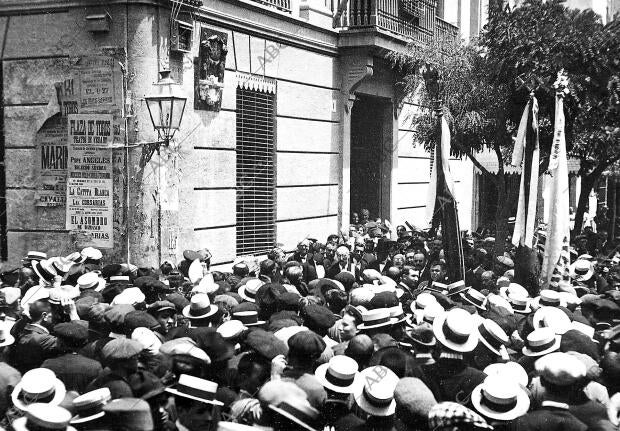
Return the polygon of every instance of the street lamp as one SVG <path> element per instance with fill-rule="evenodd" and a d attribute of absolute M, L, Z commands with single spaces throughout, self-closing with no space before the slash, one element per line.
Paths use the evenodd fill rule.
<path fill-rule="evenodd" d="M 167 147 L 170 141 L 173 137 L 175 132 L 179 129 L 183 116 L 187 98 L 182 96 L 180 92 L 180 86 L 171 79 L 170 75 L 170 71 L 162 71 L 160 74 L 161 78 L 154 86 L 154 94 L 145 97 L 150 116 L 154 129 L 157 130 L 159 139 Z"/>

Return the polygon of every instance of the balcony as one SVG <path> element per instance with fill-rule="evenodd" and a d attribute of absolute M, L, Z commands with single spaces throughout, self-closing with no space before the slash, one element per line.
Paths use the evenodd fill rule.
<path fill-rule="evenodd" d="M 291 13 L 291 0 L 252 0 L 254 1 L 265 6 L 271 7 L 286 13 Z"/>
<path fill-rule="evenodd" d="M 332 8 L 335 12 L 334 27 L 345 30 L 351 30 L 369 28 L 376 28 L 393 33 L 403 38 L 423 43 L 428 43 L 434 38 L 439 40 L 454 39 L 458 37 L 459 31 L 457 27 L 435 15 L 434 2 L 427 0 L 346 0 L 342 1 L 333 0 Z"/>

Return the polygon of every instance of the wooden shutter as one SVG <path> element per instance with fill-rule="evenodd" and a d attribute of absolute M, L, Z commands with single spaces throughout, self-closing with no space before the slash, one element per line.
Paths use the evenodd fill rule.
<path fill-rule="evenodd" d="M 275 164 L 274 125 L 275 93 L 238 87 L 236 95 L 237 112 L 236 117 L 236 243 L 237 255 L 267 253 L 275 244 Z"/>

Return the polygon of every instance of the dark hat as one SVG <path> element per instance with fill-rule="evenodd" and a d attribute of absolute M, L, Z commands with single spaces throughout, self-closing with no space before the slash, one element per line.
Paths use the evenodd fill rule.
<path fill-rule="evenodd" d="M 259 288 L 256 294 L 256 303 L 259 307 L 259 314 L 262 319 L 267 319 L 272 314 L 277 311 L 277 301 L 280 295 L 287 292 L 286 288 L 282 285 L 277 283 L 267 283 Z"/>
<path fill-rule="evenodd" d="M 147 308 L 149 312 L 150 313 L 154 315 L 155 315 L 160 312 L 166 310 L 176 311 L 176 306 L 172 302 L 165 300 L 160 300 L 148 305 Z"/>
<path fill-rule="evenodd" d="M 148 371 L 139 370 L 139 371 L 130 375 L 128 379 L 128 382 L 134 395 L 135 396 L 145 400 L 149 399 L 165 392 L 165 387 L 160 378 Z"/>
<path fill-rule="evenodd" d="M 104 319 L 111 325 L 115 327 L 119 327 L 123 325 L 125 320 L 126 315 L 130 312 L 136 310 L 133 306 L 125 304 L 116 305 L 107 310 L 104 314 Z"/>
<path fill-rule="evenodd" d="M 193 250 L 185 250 L 183 253 L 183 255 L 184 259 L 189 261 L 191 262 L 197 259 L 201 259 L 201 255 L 197 252 Z"/>
<path fill-rule="evenodd" d="M 421 324 L 412 328 L 407 328 L 405 331 L 407 336 L 407 340 L 415 344 L 424 346 L 431 347 L 436 345 L 436 340 L 433 331 L 432 326 L 426 323 Z"/>
<path fill-rule="evenodd" d="M 131 311 L 125 315 L 124 324 L 125 330 L 126 328 L 126 333 L 131 334 L 133 330 L 139 327 L 143 327 L 149 329 L 158 328 L 160 325 L 158 321 L 150 314 L 145 311 L 134 310 L 136 311 Z"/>
<path fill-rule="evenodd" d="M 589 356 L 598 362 L 600 358 L 598 347 L 596 343 L 589 337 L 578 330 L 572 329 L 563 334 L 561 338 L 560 347 L 560 352 L 568 352 L 572 351 L 585 354 Z"/>
<path fill-rule="evenodd" d="M 301 315 L 304 319 L 304 325 L 311 330 L 316 332 L 319 334 L 326 334 L 327 330 L 331 327 L 338 321 L 338 317 L 326 307 L 314 304 L 311 304 L 304 307 L 301 311 Z"/>
<path fill-rule="evenodd" d="M 148 403 L 144 400 L 136 398 L 120 398 L 107 403 L 103 409 L 105 413 L 106 422 L 110 424 L 123 424 L 123 429 L 129 429 L 133 431 L 152 431 L 154 428 L 151 411 Z"/>
<path fill-rule="evenodd" d="M 242 312 L 255 311 L 259 311 L 259 307 L 254 303 L 250 302 L 243 302 L 239 304 L 232 308 L 231 312 L 234 313 Z"/>
<path fill-rule="evenodd" d="M 319 335 L 312 331 L 303 331 L 294 335 L 288 340 L 289 354 L 294 354 L 299 357 L 319 357 L 326 347 L 326 343 Z"/>
<path fill-rule="evenodd" d="M 184 296 L 179 293 L 173 293 L 169 294 L 164 298 L 168 301 L 174 304 L 177 312 L 180 313 L 186 306 L 190 304 L 190 301 L 185 298 Z"/>
<path fill-rule="evenodd" d="M 274 322 L 278 320 L 287 319 L 293 320 L 297 322 L 300 326 L 303 322 L 303 318 L 299 316 L 296 312 L 292 311 L 285 310 L 272 314 L 269 319 L 269 322 Z"/>
<path fill-rule="evenodd" d="M 274 333 L 281 329 L 288 327 L 299 326 L 299 324 L 296 320 L 290 319 L 277 319 L 279 320 L 274 320 L 269 323 L 268 327 L 268 331 Z"/>
<path fill-rule="evenodd" d="M 197 328 L 190 328 L 189 335 L 197 344 L 197 346 L 207 353 L 212 362 L 220 362 L 225 361 L 233 357 L 234 353 L 234 347 L 223 338 L 222 335 L 216 332 L 215 328 L 205 327 L 199 327 Z"/>
<path fill-rule="evenodd" d="M 394 398 L 396 402 L 396 412 L 399 418 L 407 425 L 415 429 L 425 429 L 427 424 L 428 414 L 433 406 L 437 404 L 434 396 L 430 389 L 418 378 L 406 377 L 399 380 L 394 393 Z"/>
<path fill-rule="evenodd" d="M 102 359 L 107 363 L 117 360 L 125 360 L 133 357 L 139 354 L 143 349 L 142 345 L 138 342 L 134 340 L 123 338 L 110 340 L 102 349 L 101 354 Z"/>
<path fill-rule="evenodd" d="M 281 354 L 286 356 L 289 351 L 288 346 L 273 334 L 262 329 L 257 328 L 251 330 L 247 335 L 245 342 L 247 346 L 253 349 L 268 360 L 272 360 L 276 356 Z"/>
<path fill-rule="evenodd" d="M 91 306 L 88 311 L 84 317 L 85 320 L 92 322 L 101 323 L 105 321 L 105 313 L 112 307 L 108 304 L 104 303 L 96 303 Z"/>
<path fill-rule="evenodd" d="M 146 288 L 150 288 L 150 287 L 155 281 L 159 281 L 157 279 L 151 276 L 142 276 L 136 278 L 133 283 L 134 286 L 140 288 L 142 291 Z"/>
<path fill-rule="evenodd" d="M 379 292 L 374 295 L 370 302 L 369 307 L 370 309 L 385 308 L 389 308 L 397 306 L 399 303 L 398 297 L 397 297 L 395 292 L 383 291 L 384 292 Z"/>
<path fill-rule="evenodd" d="M 84 345 L 88 339 L 88 328 L 81 324 L 73 322 L 63 322 L 55 325 L 53 329 L 54 334 L 70 347 L 79 347 Z"/>
<path fill-rule="evenodd" d="M 90 297 L 84 297 L 79 299 L 75 301 L 76 309 L 78 316 L 83 319 L 88 320 L 87 317 L 88 312 L 92 305 L 98 302 L 96 298 L 88 296 Z"/>
<path fill-rule="evenodd" d="M 346 271 L 342 271 L 335 276 L 334 279 L 335 280 L 339 282 L 344 286 L 346 291 L 348 292 L 354 288 L 354 284 L 356 284 L 354 275 Z"/>
<path fill-rule="evenodd" d="M 287 310 L 293 311 L 297 312 L 299 308 L 299 301 L 301 297 L 299 294 L 292 292 L 285 292 L 280 295 L 276 300 L 276 307 L 278 311 Z"/>
<path fill-rule="evenodd" d="M 121 265 L 119 264 L 111 264 L 104 266 L 101 270 L 101 274 L 104 279 L 108 279 L 112 276 L 121 275 L 123 269 Z"/>
<path fill-rule="evenodd" d="M 105 287 L 101 292 L 105 303 L 112 303 L 115 297 L 122 293 L 126 289 L 127 285 L 119 283 L 114 283 L 108 282 Z"/>

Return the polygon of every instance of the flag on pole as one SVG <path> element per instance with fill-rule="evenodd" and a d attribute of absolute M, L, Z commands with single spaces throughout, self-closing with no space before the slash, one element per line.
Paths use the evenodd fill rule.
<path fill-rule="evenodd" d="M 430 225 L 435 217 L 440 220 L 443 237 L 444 253 L 448 269 L 448 275 L 451 281 L 463 280 L 465 274 L 462 247 L 462 240 L 459 225 L 457 204 L 455 198 L 455 189 L 449 165 L 450 147 L 451 138 L 449 126 L 445 118 L 441 115 L 441 137 L 432 153 L 431 168 L 431 177 L 428 190 L 426 210 L 426 220 Z"/>
<path fill-rule="evenodd" d="M 556 90 L 554 136 L 550 158 L 548 172 L 550 176 L 549 194 L 550 198 L 549 221 L 547 229 L 547 238 L 544 252 L 541 275 L 543 283 L 548 285 L 552 288 L 558 289 L 560 281 L 569 279 L 570 254 L 569 249 L 570 227 L 569 202 L 569 185 L 565 133 L 565 120 L 563 104 L 563 98 L 568 86 L 567 77 L 560 72 L 555 84 Z"/>
<path fill-rule="evenodd" d="M 539 160 L 538 119 L 538 106 L 537 99 L 532 94 L 529 101 L 524 110 L 520 123 L 511 162 L 513 166 L 522 166 L 520 188 L 517 212 L 512 240 L 513 245 L 517 246 L 521 245 L 531 249 L 533 245 L 534 234 L 536 230 L 536 217 L 538 186 Z"/>

